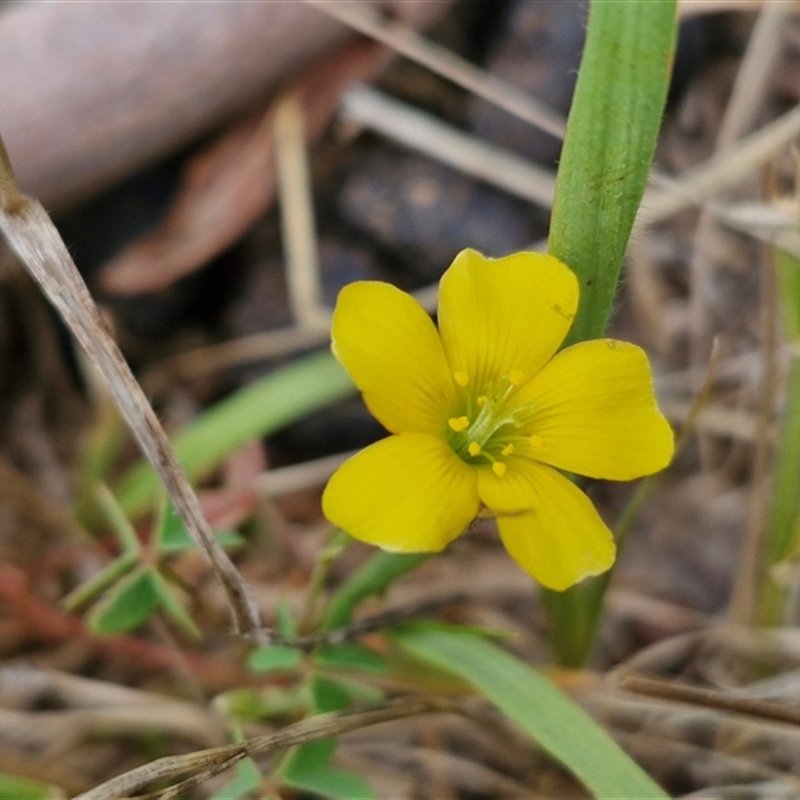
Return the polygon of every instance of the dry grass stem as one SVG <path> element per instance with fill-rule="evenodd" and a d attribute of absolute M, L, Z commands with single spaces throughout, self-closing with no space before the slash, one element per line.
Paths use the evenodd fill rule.
<path fill-rule="evenodd" d="M 330 316 L 323 305 L 312 190 L 302 106 L 296 92 L 289 92 L 275 106 L 274 127 L 278 189 L 289 298 L 294 318 L 302 327 L 327 331 L 330 323 Z"/>
<path fill-rule="evenodd" d="M 459 86 L 560 139 L 564 136 L 566 122 L 560 114 L 503 80 L 477 67 L 445 48 L 423 37 L 413 29 L 399 22 L 385 18 L 376 9 L 361 2 L 327 2 L 323 0 L 305 0 L 310 4 L 358 31 L 378 41 L 415 62 L 446 78 Z"/>
<path fill-rule="evenodd" d="M 152 367 L 143 381 L 148 387 L 158 387 L 177 377 L 183 379 L 195 379 L 242 364 L 287 356 L 309 348 L 325 344 L 330 340 L 329 329 L 295 327 L 287 328 L 243 337 L 219 344 L 197 348 L 164 359 Z M 425 309 L 432 313 L 436 309 L 438 294 L 438 284 L 433 284 L 411 293 Z"/>
<path fill-rule="evenodd" d="M 261 494 L 268 497 L 274 497 L 322 485 L 339 466 L 358 451 L 354 450 L 264 472 L 257 480 L 256 487 Z"/>
<path fill-rule="evenodd" d="M 375 724 L 427 713 L 458 713 L 463 711 L 454 701 L 438 698 L 426 698 L 391 702 L 381 707 L 366 711 L 354 712 L 336 712 L 317 715 L 289 726 L 278 732 L 256 737 L 246 741 L 182 755 L 161 758 L 118 776 L 79 796 L 75 800 L 110 800 L 121 797 L 129 797 L 156 781 L 175 780 L 188 773 L 195 774 L 170 788 L 149 795 L 160 800 L 176 797 L 185 790 L 211 778 L 247 757 L 269 755 L 286 748 L 332 736 L 337 736 Z"/>
<path fill-rule="evenodd" d="M 781 29 L 785 26 L 791 6 L 781 0 L 768 0 L 761 10 L 739 70 L 717 134 L 715 150 L 720 151 L 730 147 L 751 130 L 762 108 L 762 98 L 767 96 L 766 88 L 782 53 Z M 690 362 L 694 365 L 705 363 L 718 321 L 719 312 L 714 309 L 713 298 L 715 294 L 717 270 L 721 268 L 715 262 L 721 236 L 716 219 L 705 207 L 701 213 L 695 232 L 690 267 L 691 290 L 690 297 Z"/>
<path fill-rule="evenodd" d="M 691 17 L 705 15 L 711 13 L 724 13 L 734 11 L 747 13 L 759 10 L 766 0 L 678 0 L 678 14 L 681 19 L 687 19 Z"/>
<path fill-rule="evenodd" d="M 402 144 L 450 166 L 471 177 L 484 181 L 511 194 L 548 209 L 552 206 L 555 189 L 555 175 L 550 171 L 536 165 L 519 156 L 483 141 L 387 95 L 366 86 L 357 86 L 347 91 L 342 98 L 342 113 L 348 118 Z"/>
<path fill-rule="evenodd" d="M 715 195 L 738 184 L 781 151 L 800 135 L 800 106 L 796 106 L 786 113 L 703 162 L 686 170 L 677 178 L 667 181 L 669 188 L 651 189 L 646 192 L 637 220 L 637 226 L 648 226 L 665 220 L 688 207 L 701 204 Z"/>
<path fill-rule="evenodd" d="M 775 270 L 769 253 L 765 253 L 762 265 L 760 324 L 763 372 L 757 399 L 755 440 L 750 485 L 747 527 L 732 590 L 728 613 L 733 624 L 754 625 L 758 623 L 760 589 L 766 579 L 765 562 L 767 551 L 767 523 L 769 512 L 769 484 L 767 480 L 773 460 L 774 429 L 773 410 L 778 381 L 777 345 L 778 341 L 778 300 Z"/>
<path fill-rule="evenodd" d="M 0 189 L 3 206 L 0 216 L 0 229 L 12 249 L 58 311 L 101 375 L 143 452 L 160 476 L 175 507 L 190 534 L 207 555 L 218 578 L 225 588 L 236 630 L 242 632 L 255 631 L 261 628 L 260 613 L 250 591 L 228 557 L 217 542 L 200 508 L 199 503 L 158 419 L 137 382 L 99 311 L 58 232 L 39 202 L 14 193 L 15 180 L 6 162 L 1 162 L 0 169 L 3 180 Z"/>
<path fill-rule="evenodd" d="M 704 707 L 776 722 L 784 722 L 800 727 L 800 710 L 760 699 L 735 695 L 719 691 L 636 675 L 627 674 L 617 683 L 620 689 L 637 694 L 684 703 L 696 707 Z"/>

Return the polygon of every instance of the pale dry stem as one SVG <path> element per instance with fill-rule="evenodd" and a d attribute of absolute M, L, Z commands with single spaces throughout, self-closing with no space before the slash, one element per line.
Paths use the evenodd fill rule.
<path fill-rule="evenodd" d="M 0 229 L 12 249 L 58 311 L 106 383 L 117 405 L 145 455 L 161 478 L 174 505 L 189 533 L 206 554 L 227 595 L 235 628 L 239 632 L 255 632 L 262 628 L 259 609 L 243 579 L 216 540 L 201 510 L 196 496 L 155 413 L 146 398 L 99 311 L 58 232 L 40 202 L 20 194 L 4 148 L 0 147 Z"/>

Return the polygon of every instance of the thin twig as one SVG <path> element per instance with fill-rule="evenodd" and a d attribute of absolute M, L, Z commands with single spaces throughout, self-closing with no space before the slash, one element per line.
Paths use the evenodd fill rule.
<path fill-rule="evenodd" d="M 255 640 L 267 644 L 278 644 L 309 652 L 319 647 L 339 644 L 355 640 L 368 634 L 394 627 L 406 622 L 429 615 L 446 605 L 471 603 L 476 599 L 465 592 L 454 592 L 445 596 L 424 600 L 354 621 L 340 628 L 293 638 L 280 638 L 272 632 L 266 641 L 256 633 Z"/>
<path fill-rule="evenodd" d="M 761 11 L 750 38 L 716 137 L 715 151 L 723 151 L 752 130 L 767 93 L 766 88 L 781 55 L 781 32 L 788 16 L 793 10 L 791 5 L 779 0 L 768 0 Z M 718 269 L 714 261 L 713 252 L 721 234 L 716 217 L 709 208 L 703 208 L 695 230 L 690 268 L 691 289 L 690 298 L 690 362 L 695 365 L 704 363 L 707 357 L 715 325 L 719 320 L 719 312 L 714 314 L 715 277 Z"/>
<path fill-rule="evenodd" d="M 288 355 L 327 343 L 330 338 L 329 328 L 315 329 L 293 326 L 293 327 L 255 334 L 219 344 L 201 347 L 166 358 L 152 367 L 144 381 L 147 386 L 156 388 L 175 373 L 182 379 L 194 379 L 240 364 L 265 360 Z M 412 292 L 412 296 L 431 314 L 436 308 L 439 284 L 433 284 Z"/>
<path fill-rule="evenodd" d="M 281 213 L 281 223 L 289 299 L 295 320 L 303 327 L 328 331 L 329 315 L 323 304 L 313 206 L 311 182 L 302 105 L 296 91 L 290 91 L 276 103 L 274 122 L 275 148 L 277 167 L 277 182 Z"/>
<path fill-rule="evenodd" d="M 700 706 L 771 721 L 788 723 L 800 727 L 800 709 L 754 698 L 735 696 L 719 691 L 636 675 L 627 674 L 619 679 L 617 686 L 622 690 L 651 697 L 675 701 L 691 705 Z"/>
<path fill-rule="evenodd" d="M 728 13 L 732 11 L 747 13 L 757 10 L 764 4 L 765 0 L 678 0 L 678 13 L 681 20 L 712 13 Z"/>
<path fill-rule="evenodd" d="M 773 438 L 770 434 L 773 427 L 773 407 L 778 379 L 776 351 L 777 340 L 777 315 L 778 299 L 774 260 L 771 256 L 768 248 L 764 247 L 761 274 L 761 299 L 760 318 L 763 370 L 757 397 L 755 443 L 750 481 L 749 503 L 745 536 L 741 549 L 729 603 L 728 615 L 732 623 L 742 625 L 754 625 L 758 623 L 759 602 L 766 577 L 766 571 L 769 497 L 767 479 L 773 459 Z"/>
<path fill-rule="evenodd" d="M 57 230 L 39 201 L 21 195 L 6 158 L 0 152 L 0 229 L 15 253 L 58 311 L 104 379 L 122 414 L 147 458 L 160 476 L 186 528 L 206 554 L 228 597 L 235 628 L 239 632 L 254 632 L 262 628 L 258 607 L 243 579 L 216 540 L 200 508 L 199 503 L 158 419 L 133 375 L 105 321 L 102 317 Z"/>
<path fill-rule="evenodd" d="M 284 495 L 297 491 L 322 485 L 344 461 L 356 454 L 358 450 L 353 450 L 285 467 L 264 471 L 256 480 L 256 488 L 263 496 L 272 497 Z"/>
<path fill-rule="evenodd" d="M 349 89 L 342 97 L 341 102 L 343 115 L 387 137 L 498 188 L 548 209 L 552 207 L 555 190 L 555 173 L 532 163 L 520 156 L 479 139 L 411 106 L 369 87 L 361 85 Z"/>
<path fill-rule="evenodd" d="M 25 200 L 19 189 L 4 142 L 0 136 L 0 205 L 7 214 L 15 214 L 20 212 L 24 206 Z"/>
<path fill-rule="evenodd" d="M 756 169 L 786 147 L 800 135 L 800 106 L 795 106 L 791 110 L 703 162 L 684 171 L 678 178 L 662 181 L 668 188 L 650 190 L 646 193 L 636 222 L 637 226 L 647 226 L 667 219 L 687 207 L 701 204 L 714 195 L 738 184 Z"/>
<path fill-rule="evenodd" d="M 329 2 L 325 0 L 305 0 L 310 4 L 358 31 L 378 41 L 415 62 L 446 78 L 459 86 L 560 139 L 564 137 L 566 122 L 560 114 L 507 82 L 475 66 L 443 47 L 430 41 L 411 28 L 395 20 L 388 19 L 372 6 L 361 2 Z"/>
<path fill-rule="evenodd" d="M 173 780 L 190 772 L 195 774 L 188 780 L 149 796 L 163 800 L 175 797 L 187 788 L 212 777 L 247 757 L 267 755 L 286 748 L 332 736 L 337 736 L 372 725 L 427 713 L 460 713 L 462 709 L 456 702 L 441 697 L 394 701 L 372 710 L 355 712 L 335 712 L 314 716 L 289 726 L 278 732 L 252 738 L 247 741 L 181 755 L 161 758 L 118 776 L 79 796 L 74 800 L 111 800 L 122 797 L 128 797 L 156 781 Z"/>

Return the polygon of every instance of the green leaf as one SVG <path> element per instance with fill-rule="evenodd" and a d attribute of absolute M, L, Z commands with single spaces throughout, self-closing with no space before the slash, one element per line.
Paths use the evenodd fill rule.
<path fill-rule="evenodd" d="M 159 605 L 177 628 L 190 638 L 198 640 L 203 637 L 201 632 L 189 614 L 181 601 L 175 595 L 173 590 L 161 574 L 156 571 L 153 576 L 154 585 L 158 598 Z"/>
<path fill-rule="evenodd" d="M 198 547 L 188 533 L 182 521 L 170 502 L 162 519 L 156 535 L 159 551 L 168 554 L 186 551 Z M 213 533 L 221 546 L 228 549 L 242 546 L 245 542 L 244 538 L 236 532 L 214 529 Z"/>
<path fill-rule="evenodd" d="M 236 775 L 232 780 L 225 784 L 212 796 L 212 800 L 237 800 L 250 797 L 259 789 L 262 781 L 262 776 L 252 759 L 246 758 L 236 764 Z"/>
<path fill-rule="evenodd" d="M 669 83 L 677 29 L 676 0 L 627 0 L 623 2 L 591 1 L 587 35 L 559 166 L 549 239 L 549 252 L 574 269 L 581 287 L 580 306 L 565 345 L 604 336 L 633 224 L 641 201 L 653 156 Z M 563 665 L 581 666 L 591 650 L 608 578 L 592 578 L 564 592 L 543 591 L 544 604 L 549 617 L 554 658 Z"/>
<path fill-rule="evenodd" d="M 131 631 L 144 623 L 159 606 L 160 597 L 155 574 L 151 568 L 139 568 L 122 580 L 108 592 L 107 597 L 92 610 L 89 619 L 90 625 L 97 633 L 112 634 Z"/>
<path fill-rule="evenodd" d="M 352 394 L 355 390 L 348 376 L 330 353 L 322 352 L 298 360 L 245 387 L 206 411 L 192 424 L 173 439 L 175 450 L 190 479 L 197 480 L 212 471 L 229 455 L 248 442 L 268 435 L 316 410 L 323 408 Z M 160 481 L 150 466 L 143 463 L 127 474 L 116 489 L 120 504 L 130 517 L 142 514 L 152 507 L 160 490 Z"/>
<path fill-rule="evenodd" d="M 641 800 L 668 800 L 668 796 L 619 747 L 600 726 L 575 703 L 536 671 L 492 643 L 471 633 L 459 633 L 410 624 L 391 632 L 390 637 L 403 650 L 420 660 L 450 672 L 473 685 L 541 746 L 568 769 L 598 798 L 621 798 Z"/>
<path fill-rule="evenodd" d="M 347 669 L 378 673 L 384 673 L 389 669 L 385 660 L 376 653 L 356 643 L 345 642 L 339 644 L 326 646 L 319 649 L 315 655 L 315 660 L 320 666 L 335 669 Z"/>
<path fill-rule="evenodd" d="M 343 710 L 349 707 L 351 703 L 351 694 L 348 688 L 337 681 L 321 676 L 315 676 L 311 683 L 311 690 L 314 712 L 321 713 Z"/>
<path fill-rule="evenodd" d="M 212 796 L 212 800 L 237 800 L 244 797 L 250 797 L 260 786 L 262 782 L 262 776 L 253 760 L 248 757 L 238 762 L 235 767 L 235 777 L 223 786 Z M 241 724 L 233 721 L 232 726 L 233 739 L 237 742 L 244 742 L 244 735 Z"/>
<path fill-rule="evenodd" d="M 285 595 L 281 595 L 276 610 L 276 622 L 278 631 L 283 638 L 290 640 L 297 637 L 297 627 L 294 620 L 289 602 Z"/>
<path fill-rule="evenodd" d="M 299 649 L 281 645 L 261 645 L 252 652 L 248 658 L 247 662 L 249 669 L 255 672 L 262 673 L 277 671 L 292 671 L 299 667 L 302 662 L 303 654 Z"/>
<path fill-rule="evenodd" d="M 260 689 L 251 688 L 231 690 L 215 697 L 215 707 L 228 716 L 252 720 L 271 720 L 296 717 L 308 713 L 310 706 L 309 693 L 306 686 L 266 686 Z"/>
<path fill-rule="evenodd" d="M 334 737 L 328 737 L 306 743 L 293 749 L 291 754 L 281 772 L 282 776 L 293 775 L 299 775 L 305 772 L 314 771 L 328 764 L 336 748 L 336 743 Z"/>
<path fill-rule="evenodd" d="M 322 797 L 334 800 L 372 800 L 376 796 L 370 785 L 356 774 L 329 766 L 328 763 L 335 749 L 335 739 L 329 738 L 308 743 L 295 748 L 288 757 L 280 771 L 283 782 L 296 789 L 313 793 Z"/>
<path fill-rule="evenodd" d="M 357 774 L 342 769 L 327 766 L 298 773 L 293 771 L 288 775 L 284 774 L 284 782 L 291 787 L 333 800 L 374 800 L 377 796 L 369 783 Z"/>
<path fill-rule="evenodd" d="M 51 800 L 63 796 L 53 787 L 38 781 L 9 775 L 2 773 L 0 777 L 0 800 Z"/>
<path fill-rule="evenodd" d="M 73 612 L 93 601 L 140 563 L 140 556 L 139 552 L 124 552 L 104 567 L 101 571 L 84 583 L 77 587 L 66 597 L 61 602 L 62 607 L 68 612 Z"/>

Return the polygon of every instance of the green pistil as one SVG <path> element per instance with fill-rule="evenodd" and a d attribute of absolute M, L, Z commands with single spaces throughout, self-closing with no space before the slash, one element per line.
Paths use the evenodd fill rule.
<path fill-rule="evenodd" d="M 528 441 L 529 437 L 519 435 L 518 414 L 523 409 L 514 409 L 499 416 L 501 410 L 515 389 L 517 384 L 505 378 L 494 392 L 486 391 L 473 400 L 474 395 L 470 394 L 466 403 L 468 414 L 448 419 L 448 439 L 453 449 L 462 460 L 469 464 L 490 463 L 494 472 L 499 476 L 505 474 L 506 466 L 501 459 L 508 457 L 515 451 L 515 443 Z M 464 376 L 459 372 L 460 380 L 455 380 L 460 386 L 464 386 Z"/>

